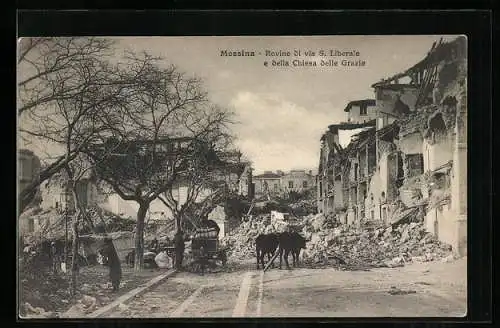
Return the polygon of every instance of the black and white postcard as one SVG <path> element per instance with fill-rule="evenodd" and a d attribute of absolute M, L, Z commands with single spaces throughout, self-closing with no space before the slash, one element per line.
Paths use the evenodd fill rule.
<path fill-rule="evenodd" d="M 24 318 L 132 318 L 407 317 L 464 317 L 467 312 L 467 38 L 463 35 L 327 35 L 303 36 L 21 37 L 17 43 L 18 281 L 19 317 Z"/>

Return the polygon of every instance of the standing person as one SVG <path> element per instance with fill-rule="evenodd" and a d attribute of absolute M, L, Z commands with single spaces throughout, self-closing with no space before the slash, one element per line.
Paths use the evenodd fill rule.
<path fill-rule="evenodd" d="M 107 237 L 104 240 L 104 245 L 103 254 L 107 259 L 107 264 L 109 267 L 109 276 L 113 287 L 113 291 L 118 291 L 120 283 L 122 276 L 121 264 L 117 253 L 111 238 Z"/>
<path fill-rule="evenodd" d="M 182 231 L 178 230 L 175 235 L 174 237 L 175 257 L 175 268 L 179 270 L 182 266 L 183 257 L 185 248 L 184 240 Z"/>
<path fill-rule="evenodd" d="M 199 262 L 201 271 L 201 275 L 204 275 L 205 270 L 208 264 L 208 257 L 203 246 L 201 246 L 200 249 L 200 258 Z"/>

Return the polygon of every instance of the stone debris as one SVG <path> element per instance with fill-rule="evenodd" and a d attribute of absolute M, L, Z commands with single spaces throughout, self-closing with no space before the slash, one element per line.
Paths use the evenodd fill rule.
<path fill-rule="evenodd" d="M 91 311 L 97 308 L 97 299 L 94 297 L 86 295 L 84 295 L 80 301 L 84 308 Z"/>
<path fill-rule="evenodd" d="M 250 220 L 242 222 L 236 229 L 222 239 L 221 243 L 228 247 L 228 257 L 237 260 L 244 260 L 255 256 L 255 239 L 260 234 L 274 233 L 284 232 L 288 225 L 289 224 L 284 221 L 275 218 L 270 215 L 259 215 Z"/>
<path fill-rule="evenodd" d="M 400 295 L 415 294 L 416 292 L 417 291 L 411 290 L 403 290 L 398 288 L 394 286 L 392 286 L 388 293 L 392 295 Z"/>
<path fill-rule="evenodd" d="M 259 216 L 250 221 L 244 222 L 231 234 L 225 237 L 223 241 L 229 248 L 229 256 L 236 260 L 248 259 L 255 256 L 255 239 L 260 233 L 281 232 L 288 228 L 298 231 L 308 240 L 306 247 L 301 253 L 301 261 L 309 265 L 331 265 L 350 270 L 374 268 L 379 267 L 400 267 L 412 262 L 425 262 L 437 260 L 450 261 L 454 259 L 451 250 L 451 246 L 441 243 L 431 234 L 425 231 L 424 222 L 415 222 L 415 220 L 405 220 L 393 225 L 384 225 L 380 222 L 365 222 L 357 226 L 347 226 L 338 224 L 333 218 L 328 218 L 321 214 L 306 216 L 291 223 L 273 219 L 269 216 Z"/>
<path fill-rule="evenodd" d="M 415 284 L 420 285 L 424 285 L 429 286 L 433 284 L 427 282 L 421 281 L 417 282 L 415 282 Z"/>
<path fill-rule="evenodd" d="M 92 296 L 86 295 L 82 295 L 84 296 L 80 299 L 63 314 L 62 317 L 71 318 L 80 317 L 84 317 L 88 314 L 97 310 L 100 305 L 96 298 Z"/>
<path fill-rule="evenodd" d="M 58 317 L 57 313 L 48 311 L 45 311 L 45 309 L 41 307 L 35 307 L 30 304 L 30 303 L 26 302 L 24 305 L 24 309 L 27 317 L 30 318 L 54 318 Z"/>

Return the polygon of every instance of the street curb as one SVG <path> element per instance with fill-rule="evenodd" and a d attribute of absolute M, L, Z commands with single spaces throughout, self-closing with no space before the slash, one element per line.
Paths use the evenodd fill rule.
<path fill-rule="evenodd" d="M 96 318 L 101 316 L 113 310 L 121 304 L 126 302 L 135 297 L 139 296 L 145 292 L 149 289 L 157 285 L 163 281 L 177 272 L 178 271 L 174 269 L 169 271 L 152 279 L 145 284 L 132 290 L 121 296 L 117 299 L 111 303 L 87 315 L 88 318 Z"/>

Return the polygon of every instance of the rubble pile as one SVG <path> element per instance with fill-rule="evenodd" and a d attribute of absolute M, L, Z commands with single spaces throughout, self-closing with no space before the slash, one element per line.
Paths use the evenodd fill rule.
<path fill-rule="evenodd" d="M 393 226 L 380 226 L 373 229 L 367 229 L 366 227 L 352 228 L 339 227 L 320 231 L 312 234 L 312 238 L 303 252 L 303 260 L 309 263 L 336 264 L 354 267 L 393 267 L 402 266 L 407 262 L 420 262 L 431 261 L 444 258 L 451 254 L 451 247 L 438 241 L 433 235 L 425 231 L 424 223 L 418 222 L 411 222 Z"/>
<path fill-rule="evenodd" d="M 36 233 L 26 233 L 26 237 L 30 238 L 36 235 L 37 239 L 55 239 L 64 238 L 66 232 L 67 222 L 69 226 L 69 236 L 71 236 L 71 226 L 73 219 L 73 215 L 66 215 L 56 209 L 43 209 L 39 207 L 31 208 L 20 215 L 20 220 L 28 219 L 34 219 L 35 221 L 44 223 Z M 105 232 L 133 231 L 137 222 L 132 219 L 118 216 L 108 211 L 102 210 L 102 219 L 97 215 L 92 215 L 90 218 L 95 228 L 99 232 L 107 231 Z M 80 223 L 80 233 L 82 234 L 91 233 L 92 231 L 87 223 L 83 219 Z"/>
<path fill-rule="evenodd" d="M 292 212 L 298 215 L 306 215 L 310 213 L 315 213 L 317 212 L 316 203 L 316 199 L 312 200 L 301 200 L 297 202 L 290 204 L 290 208 Z"/>
<path fill-rule="evenodd" d="M 258 235 L 264 233 L 270 233 L 274 232 L 276 233 L 283 232 L 286 228 L 288 224 L 286 222 L 274 218 L 269 215 L 260 215 L 249 220 L 242 222 L 237 228 L 223 238 L 222 243 L 229 248 L 228 256 L 237 260 L 244 260 L 255 256 L 255 240 Z"/>
<path fill-rule="evenodd" d="M 308 240 L 306 247 L 301 253 L 301 261 L 310 265 L 334 265 L 350 269 L 358 269 L 378 267 L 393 267 L 402 266 L 408 262 L 423 262 L 443 259 L 451 256 L 451 247 L 438 241 L 433 235 L 425 231 L 423 222 L 410 219 L 388 226 L 374 222 L 367 222 L 357 226 L 344 226 L 321 214 L 304 216 L 301 221 L 293 225 L 282 221 L 274 221 L 269 217 L 261 217 L 248 222 L 242 223 L 240 227 L 224 240 L 231 251 L 229 255 L 236 260 L 247 259 L 255 255 L 255 239 L 260 233 L 279 232 L 284 230 L 288 227 L 299 232 Z"/>

